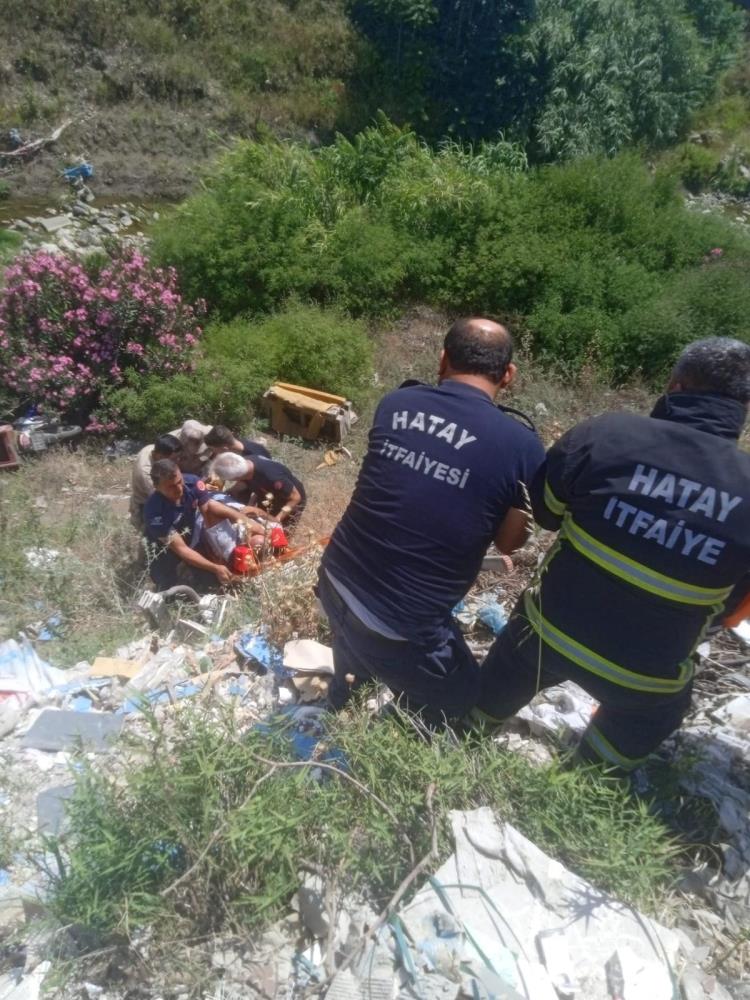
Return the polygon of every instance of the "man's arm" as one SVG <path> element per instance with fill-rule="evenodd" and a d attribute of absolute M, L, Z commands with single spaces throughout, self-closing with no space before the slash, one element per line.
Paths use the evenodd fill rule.
<path fill-rule="evenodd" d="M 499 526 L 494 541 L 498 551 L 508 555 L 524 546 L 531 534 L 534 521 L 527 484 L 532 482 L 545 462 L 545 452 L 541 441 L 534 432 L 527 440 L 517 473 L 517 480 L 514 486 L 513 498 L 505 516 Z"/>
<path fill-rule="evenodd" d="M 294 486 L 285 501 L 284 505 L 276 516 L 276 520 L 282 523 L 289 518 L 302 499 L 301 493 Z"/>
<path fill-rule="evenodd" d="M 179 533 L 174 533 L 166 543 L 166 547 L 182 561 L 192 567 L 214 573 L 219 583 L 225 585 L 231 582 L 233 576 L 229 569 L 222 564 L 213 562 L 191 548 Z"/>
<path fill-rule="evenodd" d="M 499 552 L 509 555 L 524 545 L 530 536 L 533 523 L 533 518 L 529 512 L 515 508 L 510 508 L 500 525 L 494 539 L 495 545 Z"/>
<path fill-rule="evenodd" d="M 229 519 L 234 522 L 238 522 L 246 520 L 246 511 L 251 508 L 238 509 L 231 507 L 216 500 L 211 499 L 199 505 L 199 509 L 204 518 L 208 513 L 215 520 Z"/>

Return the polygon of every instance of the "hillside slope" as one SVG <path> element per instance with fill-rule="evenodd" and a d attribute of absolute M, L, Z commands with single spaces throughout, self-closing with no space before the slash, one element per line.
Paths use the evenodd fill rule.
<path fill-rule="evenodd" d="M 7 0 L 0 14 L 0 149 L 9 148 L 9 130 L 17 127 L 24 139 L 45 135 L 64 120 L 75 118 L 58 143 L 22 169 L 2 175 L 13 197 L 47 193 L 53 173 L 79 155 L 94 162 L 98 185 L 119 195 L 136 194 L 142 197 L 175 197 L 184 194 L 194 179 L 194 169 L 232 135 L 251 135 L 268 128 L 277 134 L 318 141 L 328 136 L 346 95 L 344 81 L 354 57 L 355 40 L 339 0 L 262 0 L 240 5 L 228 0 L 156 0 L 70 0 Z"/>

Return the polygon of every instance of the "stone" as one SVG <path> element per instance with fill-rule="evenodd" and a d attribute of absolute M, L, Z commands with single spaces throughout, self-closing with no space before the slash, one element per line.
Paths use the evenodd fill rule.
<path fill-rule="evenodd" d="M 98 223 L 97 223 L 102 230 L 111 235 L 116 235 L 118 231 L 118 226 L 111 222 L 98 220 Z"/>
<path fill-rule="evenodd" d="M 21 219 L 17 219 L 12 223 L 10 228 L 14 229 L 18 231 L 27 231 L 31 229 L 29 223 Z"/>
<path fill-rule="evenodd" d="M 66 710 L 47 709 L 40 714 L 21 741 L 23 747 L 49 751 L 73 750 L 81 743 L 85 749 L 100 752 L 108 750 L 122 728 L 124 718 L 110 714 L 96 712 L 82 713 Z"/>
<path fill-rule="evenodd" d="M 125 214 L 121 213 L 120 216 L 120 226 L 123 228 L 128 228 L 133 225 L 133 220 L 126 212 Z"/>
<path fill-rule="evenodd" d="M 69 217 L 66 215 L 54 215 L 49 218 L 39 218 L 39 224 L 46 232 L 51 234 L 55 233 L 69 225 L 70 221 Z"/>
<path fill-rule="evenodd" d="M 329 924 L 325 899 L 325 888 L 322 878 L 307 874 L 304 878 L 297 894 L 297 898 L 301 920 L 313 936 L 320 939 L 328 936 Z"/>
<path fill-rule="evenodd" d="M 39 793 L 36 801 L 38 832 L 56 835 L 60 833 L 65 817 L 65 802 L 72 797 L 75 789 L 74 785 L 69 784 L 51 787 Z"/>
<path fill-rule="evenodd" d="M 77 200 L 72 207 L 72 214 L 75 216 L 84 218 L 89 217 L 95 212 L 90 206 L 85 203 Z"/>
<path fill-rule="evenodd" d="M 683 1000 L 706 1000 L 706 994 L 703 985 L 700 970 L 693 965 L 688 965 L 684 971 L 680 981 L 680 985 L 682 992 Z"/>

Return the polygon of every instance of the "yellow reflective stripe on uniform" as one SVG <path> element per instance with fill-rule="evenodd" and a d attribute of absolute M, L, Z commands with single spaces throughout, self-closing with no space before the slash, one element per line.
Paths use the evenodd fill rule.
<path fill-rule="evenodd" d="M 567 513 L 560 533 L 582 555 L 617 577 L 639 588 L 661 597 L 681 603 L 702 606 L 711 606 L 723 603 L 732 588 L 706 588 L 693 585 L 659 573 L 602 543 L 576 524 L 571 515 Z"/>
<path fill-rule="evenodd" d="M 532 626 L 543 641 L 553 649 L 579 666 L 613 683 L 629 689 L 658 694 L 672 694 L 681 691 L 690 679 L 693 671 L 692 661 L 687 660 L 681 664 L 679 676 L 673 679 L 639 674 L 609 660 L 567 635 L 544 618 L 536 606 L 531 590 L 527 590 L 524 599 L 525 609 Z"/>
<path fill-rule="evenodd" d="M 619 752 L 592 722 L 588 727 L 583 737 L 584 741 L 588 744 L 601 759 L 624 770 L 633 770 L 648 759 L 648 755 L 640 758 L 630 758 Z"/>
<path fill-rule="evenodd" d="M 561 517 L 565 512 L 566 508 L 566 504 L 562 503 L 555 495 L 550 487 L 549 480 L 545 478 L 544 493 L 544 502 L 548 509 L 554 514 Z"/>

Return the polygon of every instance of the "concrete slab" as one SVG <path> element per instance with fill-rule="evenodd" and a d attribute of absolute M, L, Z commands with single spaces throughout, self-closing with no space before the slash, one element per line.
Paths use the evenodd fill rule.
<path fill-rule="evenodd" d="M 123 718 L 111 714 L 90 712 L 82 713 L 74 711 L 47 709 L 40 714 L 21 741 L 23 747 L 47 751 L 74 750 L 81 743 L 86 750 L 101 752 L 108 750 L 118 735 L 123 724 Z"/>
<path fill-rule="evenodd" d="M 59 215 L 46 218 L 38 218 L 38 224 L 48 233 L 54 233 L 70 225 L 71 219 L 66 215 Z"/>

